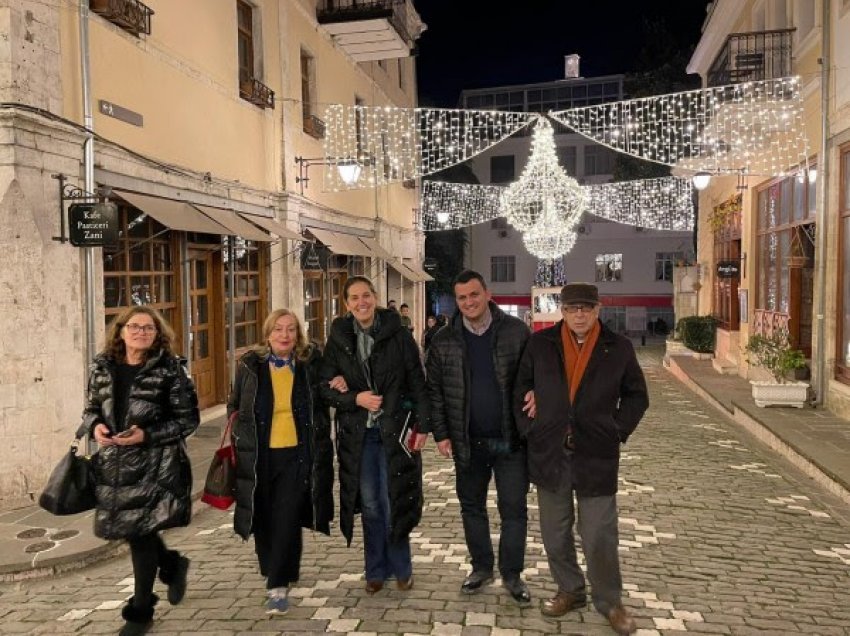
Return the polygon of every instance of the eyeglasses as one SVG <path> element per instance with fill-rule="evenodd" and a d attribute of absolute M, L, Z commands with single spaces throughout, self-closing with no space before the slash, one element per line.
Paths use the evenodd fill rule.
<path fill-rule="evenodd" d="M 128 323 L 124 325 L 130 334 L 137 334 L 141 332 L 148 334 L 152 334 L 157 332 L 157 329 L 155 325 L 142 325 L 134 323 Z"/>
<path fill-rule="evenodd" d="M 586 314 L 591 312 L 595 309 L 595 305 L 589 304 L 571 304 L 567 305 L 564 305 L 563 308 L 567 314 L 573 314 L 577 313 L 581 311 Z"/>

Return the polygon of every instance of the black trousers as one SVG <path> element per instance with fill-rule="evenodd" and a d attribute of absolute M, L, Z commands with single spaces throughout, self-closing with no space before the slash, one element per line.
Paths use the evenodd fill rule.
<path fill-rule="evenodd" d="M 267 589 L 286 587 L 299 579 L 303 543 L 301 524 L 303 506 L 308 505 L 307 487 L 305 481 L 305 470 L 297 448 L 267 449 L 259 455 L 257 483 L 255 492 L 254 533 L 255 550 L 258 557 L 261 574 L 267 578 Z"/>
<path fill-rule="evenodd" d="M 150 605 L 155 581 L 158 569 L 165 561 L 167 550 L 165 544 L 157 532 L 127 540 L 130 548 L 134 577 L 134 593 L 133 606 L 138 607 L 146 607 Z"/>

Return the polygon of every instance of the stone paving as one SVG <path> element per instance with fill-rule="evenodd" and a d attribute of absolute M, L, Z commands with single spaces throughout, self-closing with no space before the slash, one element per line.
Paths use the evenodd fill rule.
<path fill-rule="evenodd" d="M 658 353 L 642 351 L 641 358 L 650 386 L 652 407 L 622 455 L 619 506 L 625 599 L 643 634 L 709 633 L 716 634 L 850 634 L 850 524 L 843 504 L 690 393 L 661 367 Z M 478 596 L 464 597 L 458 588 L 468 568 L 451 463 L 436 456 L 432 443 L 425 455 L 426 502 L 423 521 L 412 537 L 416 587 L 406 594 L 391 588 L 369 597 L 363 588 L 361 545 L 358 538 L 349 550 L 337 532 L 331 538 L 307 533 L 301 582 L 291 593 L 292 607 L 286 616 L 269 618 L 264 613 L 264 594 L 251 544 L 233 538 L 230 514 L 201 507 L 190 528 L 169 532 L 166 539 L 193 559 L 188 596 L 178 608 L 160 604 L 152 634 L 299 634 L 318 633 L 512 636 L 546 634 L 611 634 L 605 620 L 589 608 L 556 620 L 541 616 L 537 603 L 554 593 L 540 537 L 536 496 L 531 493 L 526 575 L 535 601 L 531 608 L 517 608 L 497 581 Z M 131 568 L 127 556 L 48 580 L 0 584 L 0 633 L 113 634 L 120 626 L 119 607 L 132 592 Z M 495 493 L 491 492 L 490 511 L 496 518 Z"/>

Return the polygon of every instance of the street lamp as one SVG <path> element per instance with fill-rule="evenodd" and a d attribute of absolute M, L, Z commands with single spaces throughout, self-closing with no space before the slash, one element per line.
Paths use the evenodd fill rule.
<path fill-rule="evenodd" d="M 296 155 L 295 160 L 299 167 L 299 174 L 294 181 L 299 184 L 300 194 L 303 195 L 304 189 L 309 180 L 308 171 L 311 166 L 321 165 L 336 166 L 340 177 L 346 185 L 350 186 L 355 184 L 359 180 L 362 168 L 361 164 L 353 159 L 319 158 L 307 158 Z"/>
<path fill-rule="evenodd" d="M 692 178 L 692 182 L 694 187 L 698 190 L 703 190 L 709 185 L 711 178 L 711 174 L 707 172 L 697 172 Z"/>

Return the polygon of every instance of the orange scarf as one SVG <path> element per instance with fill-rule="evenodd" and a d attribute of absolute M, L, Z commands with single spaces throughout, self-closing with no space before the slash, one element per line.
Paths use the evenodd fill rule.
<path fill-rule="evenodd" d="M 565 354 L 564 361 L 564 366 L 569 388 L 570 403 L 573 404 L 579 386 L 600 333 L 601 329 L 598 319 L 594 324 L 580 348 L 574 334 L 567 325 L 566 321 L 562 322 L 561 336 Z"/>

